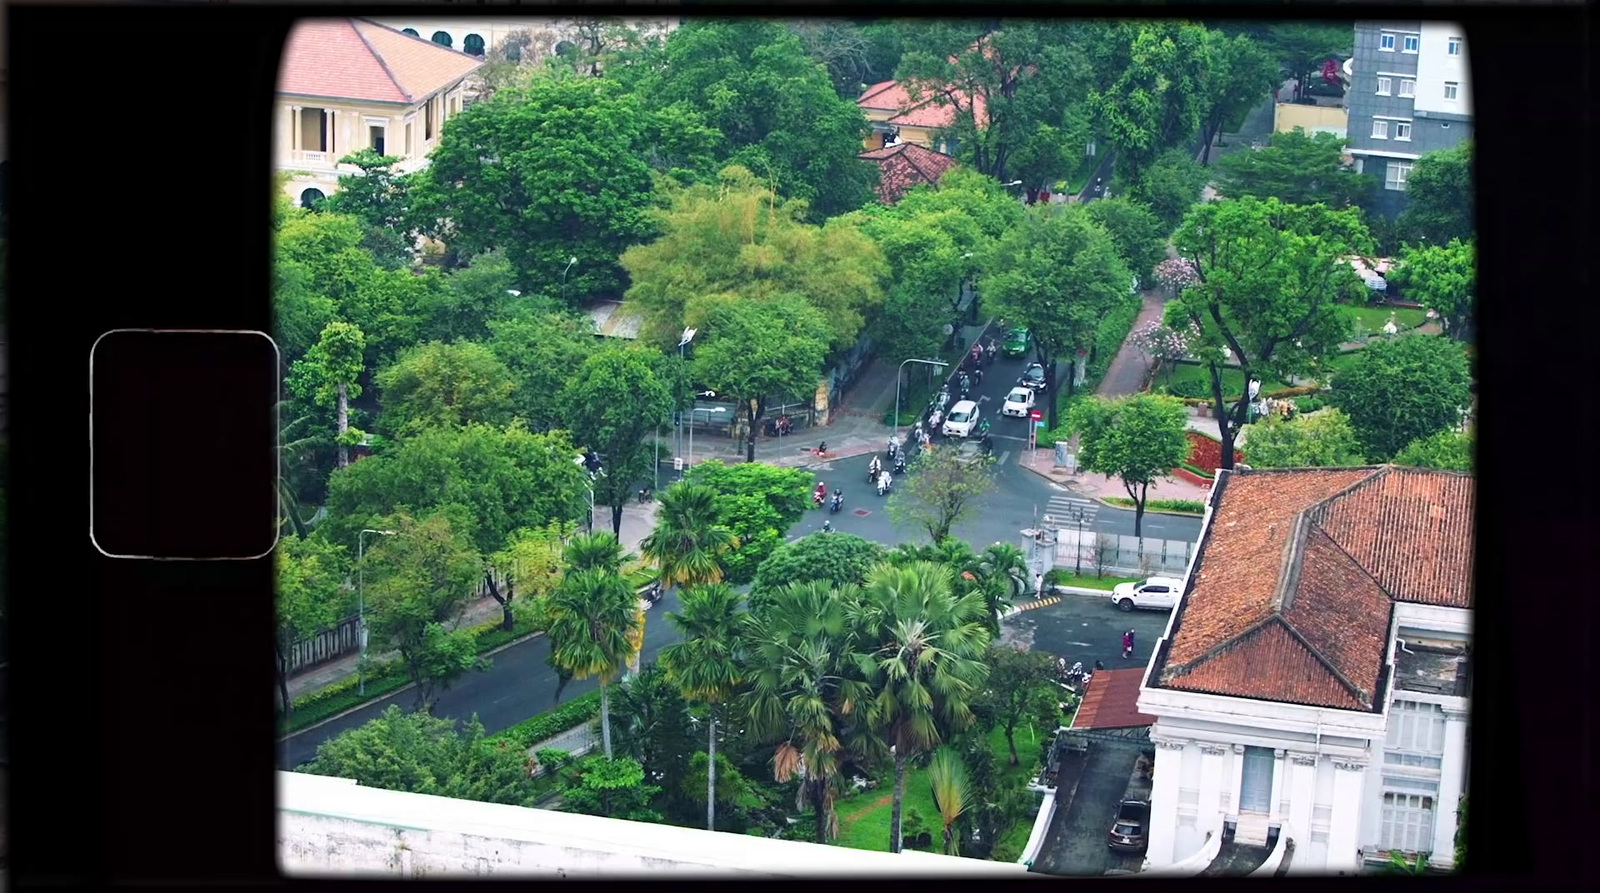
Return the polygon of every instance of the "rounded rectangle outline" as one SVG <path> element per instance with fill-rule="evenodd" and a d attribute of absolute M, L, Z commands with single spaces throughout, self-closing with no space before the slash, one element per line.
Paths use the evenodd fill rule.
<path fill-rule="evenodd" d="M 265 552 L 252 556 L 227 556 L 205 557 L 125 555 L 111 553 L 101 547 L 94 535 L 94 505 L 93 376 L 95 352 L 103 339 L 110 335 L 127 333 L 172 334 L 259 335 L 271 344 L 280 366 L 282 361 L 281 350 L 269 333 L 257 330 L 152 328 L 116 328 L 104 332 L 97 337 L 90 350 L 88 387 L 89 395 L 89 539 L 94 548 L 106 557 L 116 559 L 165 561 L 251 561 L 260 559 L 272 554 L 281 539 L 281 526 L 275 531 L 273 543 Z M 281 443 L 281 418 L 274 416 L 275 442 Z M 275 498 L 280 515 L 282 510 L 282 494 L 274 488 Z"/>

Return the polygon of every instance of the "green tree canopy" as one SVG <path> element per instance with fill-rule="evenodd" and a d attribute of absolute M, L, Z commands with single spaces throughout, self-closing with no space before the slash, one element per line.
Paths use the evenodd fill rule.
<path fill-rule="evenodd" d="M 1475 242 L 1452 239 L 1447 245 L 1407 246 L 1401 253 L 1398 264 L 1391 278 L 1404 289 L 1407 296 L 1436 312 L 1442 321 L 1445 332 L 1453 338 L 1462 339 L 1474 314 L 1476 281 Z"/>
<path fill-rule="evenodd" d="M 275 639 L 280 702 L 284 715 L 288 715 L 291 702 L 287 689 L 288 657 L 290 648 L 295 642 L 331 627 L 344 616 L 348 595 L 344 587 L 350 568 L 348 556 L 342 547 L 319 538 L 308 539 L 292 535 L 281 537 L 274 553 L 276 568 L 276 616 Z"/>
<path fill-rule="evenodd" d="M 304 398 L 309 397 L 318 407 L 335 409 L 336 441 L 339 446 L 338 462 L 341 468 L 348 464 L 348 447 L 360 441 L 364 433 L 349 425 L 350 402 L 362 393 L 357 381 L 364 370 L 365 336 L 358 327 L 345 322 L 332 322 L 325 327 L 315 345 L 291 367 L 287 389 Z"/>
<path fill-rule="evenodd" d="M 1200 204 L 1190 212 L 1173 240 L 1179 255 L 1192 264 L 1199 281 L 1184 289 L 1180 298 L 1167 306 L 1167 323 L 1174 328 L 1196 327 L 1201 335 L 1190 343 L 1190 352 L 1207 364 L 1211 379 L 1211 395 L 1221 430 L 1223 468 L 1234 467 L 1234 440 L 1248 408 L 1243 400 L 1229 408 L 1222 386 L 1222 368 L 1236 362 L 1247 379 L 1271 376 L 1280 380 L 1309 371 L 1318 358 L 1332 354 L 1350 332 L 1350 320 L 1340 301 L 1363 288 L 1346 259 L 1370 253 L 1372 243 L 1358 209 L 1331 210 L 1324 206 L 1286 205 L 1276 199 L 1245 198 Z"/>
<path fill-rule="evenodd" d="M 1405 241 L 1421 244 L 1445 245 L 1454 240 L 1471 241 L 1475 238 L 1475 187 L 1473 175 L 1473 143 L 1468 140 L 1451 148 L 1425 154 L 1417 160 L 1406 181 L 1406 208 L 1395 223 Z"/>
<path fill-rule="evenodd" d="M 402 507 L 418 512 L 452 504 L 462 507 L 473 529 L 467 533 L 480 551 L 487 555 L 503 547 L 513 530 L 539 527 L 552 520 L 580 520 L 587 509 L 585 472 L 573 462 L 577 452 L 566 433 L 534 434 L 514 426 L 503 428 L 474 424 L 459 428 L 429 428 L 335 474 L 329 483 L 328 519 L 319 526 L 332 539 L 353 548 L 359 528 L 376 526 L 376 520 Z"/>
<path fill-rule="evenodd" d="M 482 572 L 482 557 L 456 522 L 460 512 L 447 510 L 416 518 L 404 511 L 375 522 L 374 528 L 396 531 L 392 536 L 374 537 L 365 550 L 364 589 L 374 650 L 396 649 L 416 689 L 416 709 L 430 713 L 439 694 L 467 671 L 487 669 L 488 661 L 477 656 L 474 633 L 458 626 L 461 613 L 474 594 Z"/>
<path fill-rule="evenodd" d="M 411 177 L 395 172 L 394 167 L 401 159 L 395 156 L 382 155 L 369 146 L 340 158 L 339 163 L 354 165 L 360 173 L 341 175 L 338 181 L 338 190 L 325 201 L 319 210 L 350 215 L 361 219 L 367 228 L 362 244 L 382 266 L 393 269 L 408 266 L 413 257 L 411 209 L 409 193 Z"/>
<path fill-rule="evenodd" d="M 456 427 L 476 423 L 498 426 L 507 424 L 513 416 L 515 382 L 511 373 L 488 346 L 470 341 L 459 341 L 452 343 L 430 342 L 404 351 L 377 376 L 383 410 L 380 420 L 387 436 L 413 435 L 429 427 Z"/>
<path fill-rule="evenodd" d="M 636 652 L 634 641 L 641 617 L 635 588 L 613 567 L 574 568 L 565 574 L 548 601 L 547 615 L 549 619 L 547 635 L 551 643 L 550 663 L 567 678 L 584 679 L 598 676 L 602 697 L 602 741 L 607 760 L 613 756 L 610 722 L 610 687 Z M 609 534 L 601 533 L 593 538 L 615 540 Z M 583 537 L 573 542 L 581 549 Z M 574 547 L 569 545 L 569 564 Z"/>
<path fill-rule="evenodd" d="M 1012 324 L 1027 326 L 1034 340 L 1036 358 L 1046 371 L 1047 394 L 1055 395 L 1055 368 L 1058 360 L 1072 358 L 1078 350 L 1088 350 L 1101 320 L 1121 301 L 1126 300 L 1133 277 L 1109 234 L 1080 206 L 1047 206 L 1032 207 L 1019 226 L 1009 232 L 996 249 L 997 261 L 982 281 L 982 290 L 992 312 Z M 1057 400 L 1048 400 L 1048 423 L 1053 429 L 1057 421 Z M 1067 396 L 1072 394 L 1069 375 Z"/>
<path fill-rule="evenodd" d="M 810 493 L 816 479 L 811 472 L 759 463 L 728 464 L 707 461 L 692 468 L 687 479 L 693 485 L 709 487 L 715 492 L 716 523 L 725 527 L 739 539 L 740 547 L 723 557 L 728 582 L 741 584 L 750 582 L 763 562 L 782 544 L 789 530 L 810 507 Z"/>
<path fill-rule="evenodd" d="M 1221 195 L 1232 198 L 1248 195 L 1263 199 L 1274 198 L 1288 204 L 1324 204 L 1334 208 L 1360 206 L 1376 185 L 1373 176 L 1346 169 L 1342 159 L 1347 140 L 1323 131 L 1310 136 L 1298 126 L 1293 132 L 1272 134 L 1269 146 L 1257 150 L 1237 152 L 1219 159 L 1216 166 L 1219 175 L 1218 190 Z"/>
<path fill-rule="evenodd" d="M 1251 38 L 1257 41 L 1275 59 L 1287 75 L 1299 80 L 1298 98 L 1303 96 L 1308 85 L 1326 60 L 1348 58 L 1352 53 L 1354 29 L 1353 22 L 1300 21 L 1287 23 L 1255 26 L 1247 29 Z"/>
<path fill-rule="evenodd" d="M 1472 436 L 1451 429 L 1446 429 L 1413 441 L 1396 454 L 1392 461 L 1396 465 L 1435 469 L 1472 472 L 1474 467 L 1474 453 Z"/>
<path fill-rule="evenodd" d="M 1189 211 L 1199 200 L 1212 174 L 1183 149 L 1173 149 L 1161 154 L 1146 168 L 1142 177 L 1127 186 L 1127 195 L 1151 208 L 1168 232 L 1175 230 Z"/>
<path fill-rule="evenodd" d="M 1225 126 L 1240 118 L 1270 96 L 1280 84 L 1280 70 L 1278 62 L 1252 36 L 1208 29 L 1206 36 L 1207 46 L 1207 66 L 1202 93 L 1201 136 L 1203 144 L 1202 162 L 1209 163 L 1212 144 Z"/>
<path fill-rule="evenodd" d="M 650 354 L 638 347 L 608 346 L 587 357 L 566 386 L 561 399 L 573 436 L 579 445 L 604 456 L 604 473 L 594 481 L 596 503 L 611 506 L 613 533 L 620 536 L 622 510 L 634 493 L 634 483 L 651 476 L 654 455 L 645 439 L 668 415 L 673 405 L 668 385 L 656 375 Z"/>
<path fill-rule="evenodd" d="M 1040 714 L 1053 715 L 1057 709 L 1059 691 L 1052 691 L 1056 678 L 1054 662 L 1048 653 L 1005 644 L 991 644 L 985 659 L 990 669 L 981 699 L 992 712 L 996 723 L 1004 730 L 1010 751 L 1010 764 L 1016 766 L 1020 761 L 1015 742 L 1015 733 L 1018 726 L 1028 722 Z"/>
<path fill-rule="evenodd" d="M 476 714 L 457 732 L 456 720 L 433 717 L 425 713 L 407 713 L 392 704 L 381 716 L 333 738 L 319 746 L 316 758 L 297 771 L 353 780 L 362 786 L 451 798 L 530 807 L 538 796 L 527 769 L 527 755 L 504 741 L 488 739 Z"/>
<path fill-rule="evenodd" d="M 604 78 L 537 77 L 522 85 L 500 89 L 490 100 L 467 106 L 445 126 L 429 167 L 417 185 L 419 213 L 431 221 L 449 221 L 440 233 L 455 251 L 469 257 L 499 247 L 513 264 L 523 293 L 539 292 L 573 306 L 622 292 L 623 275 L 615 260 L 622 250 L 649 237 L 651 229 L 646 210 L 652 200 L 652 173 L 648 158 L 654 103 L 621 91 L 620 86 Z"/>
<path fill-rule="evenodd" d="M 758 569 L 750 594 L 752 606 L 769 603 L 776 592 L 786 585 L 816 580 L 838 587 L 863 584 L 871 568 L 884 559 L 884 548 L 879 544 L 851 534 L 839 533 L 811 534 L 794 542 L 780 544 Z"/>
<path fill-rule="evenodd" d="M 1364 454 L 1373 461 L 1388 461 L 1411 442 L 1458 425 L 1461 411 L 1469 405 L 1471 376 L 1467 356 L 1459 343 L 1426 335 L 1410 335 L 1375 342 L 1358 354 L 1354 362 L 1335 376 L 1331 401 L 1349 416 Z"/>
<path fill-rule="evenodd" d="M 560 398 L 570 376 L 598 346 L 593 323 L 589 318 L 570 313 L 535 313 L 492 320 L 489 324 L 491 335 L 488 345 L 511 372 L 516 385 L 512 397 L 515 414 L 526 421 L 531 430 L 544 431 L 564 427 L 567 421 Z"/>
<path fill-rule="evenodd" d="M 1359 466 L 1365 464 L 1354 430 L 1348 417 L 1337 409 L 1332 407 L 1310 414 L 1303 414 L 1289 421 L 1275 417 L 1246 426 L 1243 431 L 1249 447 L 1249 464 L 1255 467 L 1272 468 Z"/>
<path fill-rule="evenodd" d="M 682 103 L 725 137 L 718 160 L 747 167 L 770 179 L 782 195 L 802 200 L 817 220 L 855 209 L 870 200 L 877 169 L 857 158 L 867 129 L 863 115 L 852 99 L 839 97 L 825 68 L 808 57 L 805 44 L 782 22 L 746 19 L 694 19 L 674 31 L 665 42 L 665 67 L 641 79 L 638 88 L 652 105 Z"/>
<path fill-rule="evenodd" d="M 748 169 L 732 165 L 722 171 L 719 181 L 671 191 L 671 205 L 659 217 L 660 239 L 628 250 L 620 260 L 633 279 L 627 298 L 646 315 L 646 336 L 664 347 L 674 343 L 685 324 L 714 332 L 708 319 L 716 302 L 731 295 L 749 302 L 767 302 L 784 295 L 800 296 L 825 316 L 825 341 L 837 350 L 853 346 L 867 318 L 881 305 L 888 266 L 878 245 L 854 227 L 836 221 L 820 227 L 804 223 L 805 205 L 799 200 L 781 200 Z"/>
<path fill-rule="evenodd" d="M 565 807 L 572 812 L 641 822 L 659 822 L 662 816 L 651 804 L 661 789 L 660 785 L 646 783 L 644 769 L 638 761 L 625 757 L 614 759 L 597 755 L 586 757 L 577 763 L 573 774 L 563 779 L 561 794 Z"/>
<path fill-rule="evenodd" d="M 1088 216 L 1101 226 L 1111 238 L 1119 254 L 1133 273 L 1142 281 L 1152 281 L 1154 267 L 1166 258 L 1165 248 L 1170 230 L 1164 227 L 1160 218 L 1146 205 L 1122 196 L 1096 201 L 1087 205 Z"/>
<path fill-rule="evenodd" d="M 1136 184 L 1161 153 L 1184 144 L 1195 134 L 1206 108 L 1205 76 L 1211 47 L 1205 27 L 1183 22 L 1141 22 L 1130 46 L 1128 64 L 1108 89 L 1094 91 L 1089 99 L 1098 129 L 1107 135 L 1116 147 L 1118 178 Z"/>
<path fill-rule="evenodd" d="M 1166 477 L 1188 457 L 1187 412 L 1181 400 L 1159 395 L 1142 394 L 1113 400 L 1094 398 L 1076 403 L 1068 414 L 1066 428 L 1079 437 L 1079 465 L 1091 472 L 1119 477 L 1135 504 L 1134 536 L 1142 536 L 1142 522 L 1149 486 L 1160 478 Z"/>
<path fill-rule="evenodd" d="M 738 401 L 740 415 L 747 428 L 747 460 L 753 462 L 757 434 L 769 397 L 809 398 L 814 392 L 827 350 L 828 325 L 822 314 L 797 295 L 785 295 L 761 303 L 729 297 L 712 305 L 705 316 L 706 343 L 698 347 L 692 368 L 700 381 L 715 391 Z"/>

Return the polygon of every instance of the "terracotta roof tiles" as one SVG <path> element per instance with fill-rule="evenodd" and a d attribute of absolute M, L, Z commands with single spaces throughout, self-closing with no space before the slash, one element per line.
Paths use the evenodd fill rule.
<path fill-rule="evenodd" d="M 1353 709 L 1372 710 L 1381 692 L 1393 601 L 1471 608 L 1473 479 L 1470 475 L 1386 466 L 1376 468 L 1237 471 L 1221 474 L 1212 495 L 1213 508 L 1169 638 L 1156 660 L 1155 685 L 1243 697 Z"/>
<path fill-rule="evenodd" d="M 880 181 L 877 188 L 880 200 L 887 205 L 896 202 L 910 190 L 921 183 L 936 184 L 942 175 L 958 163 L 955 158 L 912 143 L 902 143 L 898 145 L 864 152 L 858 157 L 876 163 L 880 169 Z"/>
<path fill-rule="evenodd" d="M 409 105 L 457 82 L 482 64 L 480 59 L 363 19 L 324 19 L 299 22 L 292 30 L 284 50 L 277 91 L 283 94 Z"/>
<path fill-rule="evenodd" d="M 1096 671 L 1072 724 L 1073 728 L 1086 729 L 1133 728 L 1153 725 L 1157 718 L 1137 711 L 1137 701 L 1144 670 L 1139 668 Z"/>

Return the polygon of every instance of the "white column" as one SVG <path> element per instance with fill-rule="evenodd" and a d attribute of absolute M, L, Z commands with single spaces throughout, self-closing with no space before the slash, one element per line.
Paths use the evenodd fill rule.
<path fill-rule="evenodd" d="M 1178 821 L 1178 801 L 1185 742 L 1176 740 L 1152 738 L 1157 750 L 1152 776 L 1151 815 L 1146 862 L 1155 867 L 1173 864 Z"/>
<path fill-rule="evenodd" d="M 1240 811 L 1240 796 L 1242 792 L 1242 776 L 1244 745 L 1234 743 L 1231 747 L 1231 766 L 1229 787 L 1225 793 L 1224 800 L 1225 807 L 1223 811 L 1225 815 L 1237 816 Z"/>
<path fill-rule="evenodd" d="M 1285 817 L 1281 814 L 1280 805 L 1282 800 L 1288 765 L 1285 749 L 1274 749 L 1275 758 L 1271 788 L 1271 798 L 1269 806 L 1270 820 L 1275 823 L 1281 823 Z"/>
<path fill-rule="evenodd" d="M 1360 868 L 1359 841 L 1361 802 L 1367 763 L 1336 758 L 1333 762 L 1335 768 L 1331 824 L 1329 838 L 1327 871 L 1353 873 Z"/>
<path fill-rule="evenodd" d="M 1429 862 L 1444 867 L 1453 863 L 1458 801 L 1464 790 L 1465 774 L 1466 712 L 1445 710 L 1445 738 L 1441 769 L 1439 797 L 1435 809 L 1433 853 Z"/>
<path fill-rule="evenodd" d="M 1299 852 L 1305 852 L 1310 843 L 1310 828 L 1312 820 L 1317 756 L 1312 753 L 1288 753 L 1290 796 L 1288 835 L 1296 841 Z"/>
<path fill-rule="evenodd" d="M 1198 809 L 1197 827 L 1202 834 L 1207 831 L 1221 835 L 1223 827 L 1219 799 L 1223 783 L 1224 769 L 1223 755 L 1227 752 L 1227 746 L 1218 744 L 1201 744 L 1202 759 L 1201 780 Z"/>
<path fill-rule="evenodd" d="M 324 128 L 324 137 L 322 149 L 327 155 L 330 161 L 335 153 L 334 147 L 338 146 L 336 129 L 337 125 L 334 109 L 323 108 Z"/>

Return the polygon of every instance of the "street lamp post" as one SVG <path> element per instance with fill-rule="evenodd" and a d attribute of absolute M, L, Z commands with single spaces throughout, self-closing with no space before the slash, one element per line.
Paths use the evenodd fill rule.
<path fill-rule="evenodd" d="M 1077 542 L 1075 576 L 1082 578 L 1082 574 L 1081 561 L 1083 544 L 1082 536 L 1084 515 L 1081 507 L 1074 510 L 1074 518 L 1077 529 Z"/>
<path fill-rule="evenodd" d="M 908 358 L 901 363 L 897 372 L 897 381 L 895 411 L 893 422 L 894 439 L 899 440 L 899 418 L 901 391 L 901 384 L 904 366 L 909 363 L 917 363 L 940 367 L 946 367 L 950 364 L 940 361 L 912 358 Z"/>
<path fill-rule="evenodd" d="M 1247 424 L 1250 424 L 1253 420 L 1254 405 L 1261 386 L 1261 381 L 1252 378 L 1248 383 Z"/>
<path fill-rule="evenodd" d="M 567 298 L 566 287 L 567 275 L 571 267 L 576 264 L 577 258 L 574 256 L 570 256 L 568 265 L 563 269 L 562 282 L 562 288 L 563 302 L 565 305 Z"/>
<path fill-rule="evenodd" d="M 683 400 L 682 383 L 685 359 L 684 350 L 697 334 L 697 330 L 693 328 L 685 328 L 682 333 L 678 347 L 680 359 L 678 389 L 675 410 L 678 416 L 678 423 L 675 427 L 675 448 L 680 458 L 683 453 L 683 419 L 682 406 Z"/>
<path fill-rule="evenodd" d="M 358 630 L 360 653 L 360 660 L 358 664 L 358 694 L 364 695 L 364 667 L 366 658 L 368 638 L 364 612 L 364 534 L 371 533 L 386 536 L 397 535 L 394 531 L 374 529 L 361 529 L 358 533 Z"/>

